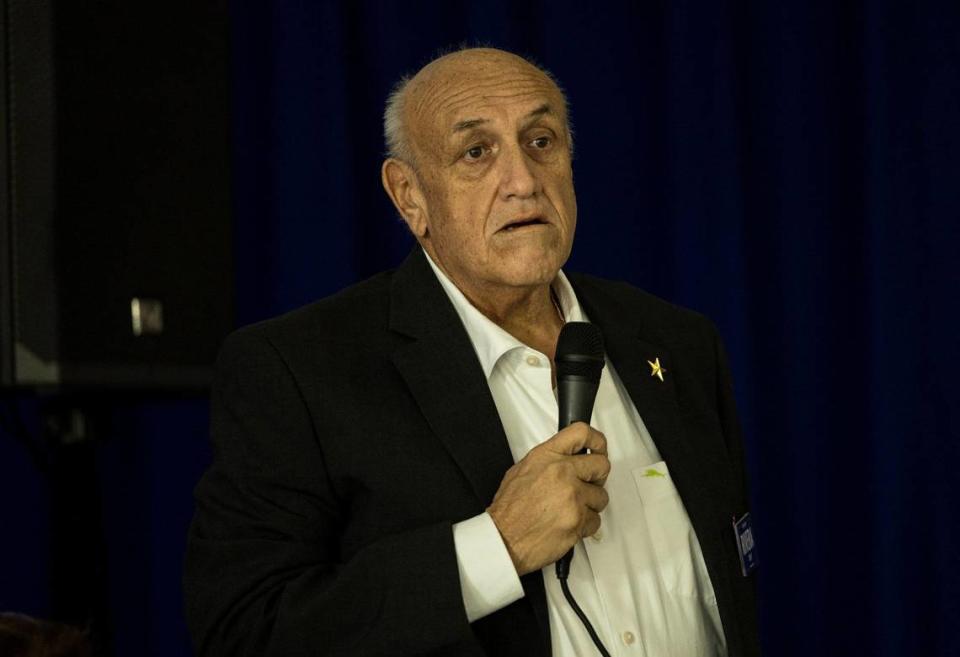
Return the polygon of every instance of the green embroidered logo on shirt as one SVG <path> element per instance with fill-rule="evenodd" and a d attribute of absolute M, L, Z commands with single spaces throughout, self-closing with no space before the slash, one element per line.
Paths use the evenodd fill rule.
<path fill-rule="evenodd" d="M 645 477 L 661 477 L 665 478 L 664 474 L 655 469 L 650 468 L 645 471 L 642 476 Z"/>

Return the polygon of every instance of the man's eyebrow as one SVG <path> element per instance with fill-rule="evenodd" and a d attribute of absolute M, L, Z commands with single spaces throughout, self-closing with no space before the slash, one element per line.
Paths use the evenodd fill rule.
<path fill-rule="evenodd" d="M 532 111 L 525 117 L 525 123 L 530 123 L 535 119 L 546 114 L 552 114 L 553 111 L 550 105 L 545 103 Z"/>
<path fill-rule="evenodd" d="M 452 132 L 456 133 L 469 130 L 479 125 L 489 122 L 489 119 L 481 118 L 477 118 L 475 119 L 470 119 L 458 122 L 454 124 Z"/>

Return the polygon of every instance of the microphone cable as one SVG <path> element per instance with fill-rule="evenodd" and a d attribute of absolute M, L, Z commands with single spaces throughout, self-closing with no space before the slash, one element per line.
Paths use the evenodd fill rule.
<path fill-rule="evenodd" d="M 577 603 L 570 590 L 567 581 L 569 573 L 569 567 L 570 559 L 563 558 L 556 563 L 556 572 L 564 596 L 584 626 L 591 639 L 600 653 L 603 657 L 610 657 L 609 653 L 606 649 L 586 615 Z"/>

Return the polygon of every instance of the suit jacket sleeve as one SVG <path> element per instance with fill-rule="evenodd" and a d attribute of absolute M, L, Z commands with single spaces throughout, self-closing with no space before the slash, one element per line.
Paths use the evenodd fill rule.
<path fill-rule="evenodd" d="M 463 608 L 451 523 L 439 522 L 396 533 L 368 544 L 344 559 L 338 539 L 346 511 L 324 470 L 323 427 L 314 426 L 295 378 L 268 336 L 254 327 L 231 335 L 220 352 L 211 405 L 211 427 L 215 461 L 195 490 L 197 509 L 189 535 L 185 569 L 186 617 L 199 655 L 301 655 L 412 654 L 471 640 L 472 633 Z"/>

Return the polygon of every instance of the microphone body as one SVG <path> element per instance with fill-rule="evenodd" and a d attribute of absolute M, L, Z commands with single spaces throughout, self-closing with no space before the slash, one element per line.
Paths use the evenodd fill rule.
<path fill-rule="evenodd" d="M 604 362 L 604 354 L 602 336 L 598 327 L 586 322 L 568 322 L 561 331 L 555 356 L 557 370 L 558 430 L 562 430 L 574 422 L 590 422 Z M 568 574 L 573 552 L 573 547 L 555 563 L 558 577 L 565 580 Z"/>
<path fill-rule="evenodd" d="M 558 374 L 557 388 L 559 414 L 558 431 L 576 422 L 590 423 L 594 403 L 600 382 L 587 377 L 574 375 L 562 376 Z"/>

